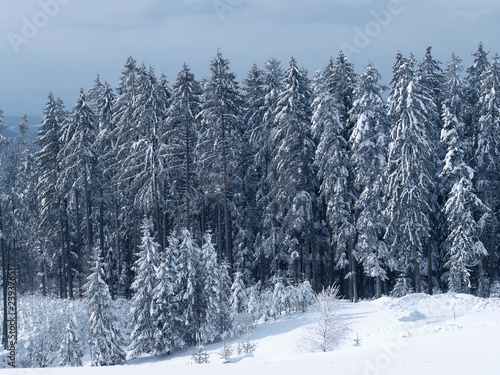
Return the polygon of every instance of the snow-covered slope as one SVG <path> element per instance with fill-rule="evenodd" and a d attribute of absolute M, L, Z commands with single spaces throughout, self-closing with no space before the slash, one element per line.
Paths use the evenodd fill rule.
<path fill-rule="evenodd" d="M 461 294 L 446 294 L 433 296 L 414 294 L 400 299 L 385 297 L 375 301 L 364 301 L 356 304 L 340 301 L 340 311 L 346 323 L 350 323 L 352 340 L 345 342 L 337 351 L 324 353 L 306 353 L 299 345 L 300 340 L 307 330 L 309 324 L 304 313 L 281 317 L 278 321 L 260 323 L 254 331 L 251 339 L 258 343 L 254 357 L 235 354 L 231 363 L 222 364 L 218 354 L 221 344 L 217 343 L 206 346 L 211 362 L 207 364 L 193 364 L 187 350 L 159 358 L 139 358 L 121 366 L 102 368 L 52 369 L 3 370 L 6 375 L 10 373 L 27 374 L 84 374 L 88 373 L 129 375 L 136 374 L 154 375 L 159 374 L 253 374 L 367 374 L 371 375 L 382 374 L 424 374 L 428 375 L 463 374 L 500 374 L 500 299 L 483 299 Z M 353 346 L 357 334 L 361 340 L 361 345 Z M 239 340 L 234 340 L 236 346 Z"/>

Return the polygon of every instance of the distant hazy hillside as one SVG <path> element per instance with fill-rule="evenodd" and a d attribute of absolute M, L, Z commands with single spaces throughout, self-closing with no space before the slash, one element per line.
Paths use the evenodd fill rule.
<path fill-rule="evenodd" d="M 17 127 L 16 127 L 20 121 L 20 117 L 12 116 L 4 116 L 4 124 L 8 127 L 1 133 L 6 137 L 15 137 L 19 133 Z M 43 118 L 32 116 L 28 116 L 28 120 L 30 127 L 29 138 L 36 139 L 36 134 Z"/>

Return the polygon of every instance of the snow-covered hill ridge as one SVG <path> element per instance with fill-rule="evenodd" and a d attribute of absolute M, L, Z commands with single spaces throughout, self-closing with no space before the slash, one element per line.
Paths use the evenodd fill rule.
<path fill-rule="evenodd" d="M 4 374 L 83 374 L 92 373 L 110 375 L 118 373 L 122 375 L 145 373 L 149 375 L 164 374 L 239 374 L 324 374 L 357 375 L 424 374 L 428 375 L 463 374 L 500 374 L 500 356 L 498 352 L 500 341 L 500 298 L 483 299 L 463 294 L 444 294 L 431 296 L 423 294 L 413 294 L 399 299 L 387 297 L 372 301 L 364 301 L 354 304 L 347 301 L 340 301 L 339 310 L 345 323 L 351 326 L 351 338 L 336 351 L 324 353 L 309 353 L 300 348 L 300 340 L 310 325 L 304 313 L 281 317 L 275 321 L 261 322 L 255 329 L 251 338 L 258 345 L 254 356 L 233 354 L 232 363 L 222 364 L 218 354 L 221 344 L 216 343 L 205 346 L 210 355 L 210 364 L 193 364 L 187 349 L 168 356 L 153 358 L 142 357 L 119 367 L 95 368 L 85 367 L 74 369 L 43 369 L 7 370 Z M 355 346 L 353 341 L 357 334 L 361 340 L 361 346 Z M 233 340 L 233 346 L 237 344 L 242 338 Z"/>

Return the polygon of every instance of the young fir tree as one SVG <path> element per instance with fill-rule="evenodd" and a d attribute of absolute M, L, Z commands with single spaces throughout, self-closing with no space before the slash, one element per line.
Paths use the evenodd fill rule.
<path fill-rule="evenodd" d="M 88 281 L 85 287 L 85 295 L 86 301 L 89 307 L 90 318 L 89 339 L 91 354 L 91 362 L 93 366 L 106 366 L 119 364 L 124 361 L 126 356 L 121 346 L 124 344 L 119 329 L 115 324 L 117 319 L 112 310 L 112 301 L 106 281 L 103 268 L 102 259 L 96 252 L 91 272 L 87 279 Z"/>
<path fill-rule="evenodd" d="M 200 296 L 197 275 L 200 271 L 199 262 L 200 254 L 200 249 L 193 240 L 190 233 L 187 229 L 183 229 L 179 243 L 179 256 L 177 260 L 175 270 L 176 283 L 174 291 L 177 297 L 179 320 L 181 324 L 182 336 L 185 342 L 191 345 L 195 345 L 198 332 L 200 328 L 199 304 Z"/>
<path fill-rule="evenodd" d="M 204 343 L 213 341 L 218 335 L 219 331 L 218 308 L 219 304 L 218 295 L 218 279 L 219 267 L 217 261 L 217 252 L 212 241 L 212 235 L 208 233 L 203 236 L 203 243 L 200 255 L 200 266 L 197 275 L 197 282 L 200 293 L 198 302 L 199 320 L 199 338 Z"/>
<path fill-rule="evenodd" d="M 355 188 L 360 193 L 354 207 L 357 211 L 356 228 L 358 237 L 356 245 L 356 251 L 366 274 L 376 279 L 376 297 L 381 297 L 381 282 L 387 279 L 386 266 L 388 251 L 387 245 L 383 239 L 386 228 L 386 223 L 382 214 L 384 208 L 383 197 L 385 185 L 383 175 L 387 163 L 386 154 L 389 131 L 389 122 L 386 115 L 385 104 L 382 98 L 383 87 L 379 83 L 381 76 L 370 62 L 366 67 L 364 74 L 360 77 L 358 85 L 354 93 L 354 101 L 351 113 L 354 126 L 350 141 L 352 151 L 351 160 L 355 170 Z"/>
<path fill-rule="evenodd" d="M 429 221 L 429 199 L 434 183 L 434 176 L 430 173 L 429 164 L 434 160 L 432 144 L 429 133 L 431 115 L 435 110 L 435 104 L 425 88 L 419 81 L 413 78 L 413 63 L 411 57 L 402 64 L 399 69 L 400 77 L 394 83 L 394 87 L 399 87 L 410 78 L 405 90 L 392 90 L 402 96 L 395 95 L 391 99 L 400 104 L 388 106 L 396 110 L 390 113 L 395 119 L 395 124 L 390 135 L 388 162 L 385 174 L 387 181 L 387 205 L 385 212 L 388 222 L 388 227 L 385 237 L 391 247 L 391 254 L 398 262 L 397 270 L 401 274 L 395 288 L 399 290 L 401 286 L 407 285 L 406 278 L 413 270 L 415 292 L 419 293 L 421 289 L 421 267 L 424 251 L 427 247 L 427 241 L 430 234 Z"/>
<path fill-rule="evenodd" d="M 145 216 L 141 227 L 142 237 L 138 257 L 135 263 L 135 271 L 136 275 L 131 287 L 133 288 L 134 294 L 130 302 L 130 322 L 132 326 L 130 348 L 132 357 L 136 357 L 144 353 L 152 353 L 154 350 L 155 323 L 152 314 L 152 306 L 155 288 L 158 283 L 157 276 L 157 272 L 159 264 L 159 245 L 152 236 L 152 221 Z"/>
<path fill-rule="evenodd" d="M 169 244 L 162 256 L 157 275 L 158 282 L 153 292 L 152 311 L 152 316 L 155 328 L 154 339 L 154 347 L 153 354 L 158 354 L 167 353 L 176 348 L 184 347 L 185 343 L 182 333 L 182 320 L 180 308 L 175 291 L 176 275 L 175 271 L 177 259 L 179 255 L 179 239 L 172 235 L 169 239 Z"/>
<path fill-rule="evenodd" d="M 471 287 L 470 276 L 471 268 L 477 265 L 487 253 L 479 237 L 479 224 L 476 220 L 477 213 L 487 209 L 475 193 L 472 182 L 474 175 L 474 171 L 466 162 L 466 157 L 470 152 L 471 143 L 465 136 L 464 112 L 466 104 L 464 100 L 464 87 L 460 77 L 460 72 L 462 71 L 461 60 L 453 54 L 446 71 L 445 93 L 443 105 L 443 117 L 444 125 L 441 135 L 441 140 L 447 147 L 442 174 L 452 185 L 447 201 L 444 207 L 449 230 L 449 235 L 447 239 L 447 250 L 448 260 L 445 266 L 449 269 L 448 280 L 449 290 L 460 293 L 468 291 Z"/>
<path fill-rule="evenodd" d="M 273 149 L 273 158 L 270 165 L 270 169 L 275 179 L 271 191 L 272 198 L 269 209 L 275 211 L 275 220 L 281 224 L 278 234 L 272 241 L 276 241 L 276 251 L 273 255 L 274 272 L 277 276 L 282 270 L 293 276 L 298 283 L 300 275 L 304 274 L 306 279 L 310 280 L 314 277 L 315 283 L 320 281 L 317 248 L 314 244 L 314 215 L 316 180 L 313 166 L 315 145 L 311 132 L 311 106 L 312 94 L 306 73 L 297 66 L 296 60 L 292 58 L 288 69 L 283 80 L 283 89 L 279 94 L 274 115 L 274 127 L 271 133 L 271 138 Z M 290 258 L 297 259 L 296 264 L 291 264 Z"/>
<path fill-rule="evenodd" d="M 77 324 L 74 317 L 68 317 L 68 322 L 64 330 L 62 335 L 62 339 L 60 349 L 58 354 L 60 359 L 59 366 L 63 367 L 68 366 L 73 367 L 77 367 L 82 366 L 82 358 L 83 354 L 81 348 L 80 342 L 77 331 Z"/>
<path fill-rule="evenodd" d="M 231 305 L 232 309 L 235 313 L 240 314 L 246 312 L 248 301 L 247 291 L 243 280 L 243 276 L 241 272 L 236 272 L 235 277 L 234 275 L 234 280 L 231 286 Z"/>

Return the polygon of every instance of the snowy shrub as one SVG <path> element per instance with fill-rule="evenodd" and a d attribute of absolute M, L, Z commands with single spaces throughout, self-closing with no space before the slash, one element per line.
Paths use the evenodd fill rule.
<path fill-rule="evenodd" d="M 19 296 L 18 303 L 18 354 L 17 359 L 19 367 L 51 367 L 58 366 L 70 358 L 74 359 L 74 365 L 78 365 L 77 357 L 88 347 L 84 344 L 88 336 L 88 329 L 87 310 L 85 304 L 80 301 L 72 301 L 36 295 Z M 74 321 L 68 329 L 69 316 Z"/>
<path fill-rule="evenodd" d="M 210 362 L 208 353 L 205 349 L 203 343 L 202 335 L 198 333 L 197 336 L 197 343 L 195 347 L 195 351 L 190 353 L 192 359 L 195 364 L 201 364 L 208 363 Z"/>
<path fill-rule="evenodd" d="M 229 334 L 223 332 L 222 336 L 222 340 L 223 340 L 221 349 L 220 349 L 219 354 L 220 358 L 223 360 L 223 363 L 229 363 L 230 358 L 233 354 L 234 353 L 234 349 L 232 345 L 230 344 L 229 339 Z"/>
<path fill-rule="evenodd" d="M 324 352 L 333 350 L 346 340 L 350 331 L 348 324 L 343 318 L 338 311 L 339 301 L 338 297 L 339 287 L 330 287 L 316 296 L 315 305 L 307 315 L 308 320 L 311 324 L 307 332 L 300 340 L 299 346 L 306 350 L 311 352 L 322 351 Z"/>
<path fill-rule="evenodd" d="M 396 284 L 390 294 L 391 297 L 400 298 L 412 293 L 413 291 L 410 283 L 408 279 L 404 277 L 402 277 L 397 280 Z"/>

